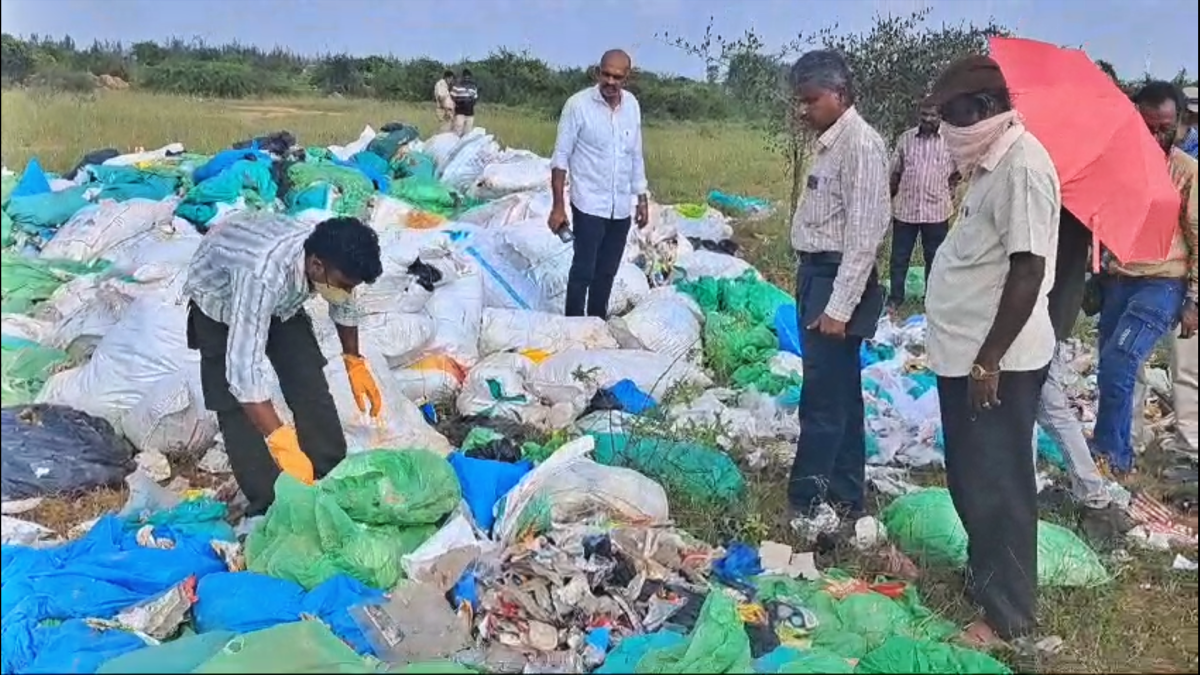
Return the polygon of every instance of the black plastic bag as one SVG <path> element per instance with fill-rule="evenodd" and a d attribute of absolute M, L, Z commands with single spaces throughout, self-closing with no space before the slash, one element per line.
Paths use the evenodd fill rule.
<path fill-rule="evenodd" d="M 0 499 L 5 501 L 65 493 L 73 493 L 101 487 L 119 486 L 134 467 L 132 446 L 106 421 L 66 406 L 38 404 L 2 408 L 0 471 Z"/>

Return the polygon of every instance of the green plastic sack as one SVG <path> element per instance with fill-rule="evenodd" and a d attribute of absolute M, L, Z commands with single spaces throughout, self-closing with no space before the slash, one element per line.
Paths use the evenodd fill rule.
<path fill-rule="evenodd" d="M 673 647 L 651 650 L 638 662 L 635 673 L 753 673 L 750 643 L 734 599 L 719 590 L 713 590 L 707 596 L 692 632 L 686 642 Z"/>
<path fill-rule="evenodd" d="M 68 355 L 63 351 L 51 348 L 23 339 L 5 335 L 2 344 L 2 355 L 0 355 L 0 389 L 2 389 L 2 404 L 5 407 L 33 402 L 49 377 L 68 360 Z"/>
<path fill-rule="evenodd" d="M 705 364 L 719 380 L 730 380 L 739 369 L 746 366 L 765 365 L 778 350 L 778 340 L 774 333 L 764 325 L 754 323 L 745 317 L 716 312 L 706 314 L 703 336 Z"/>
<path fill-rule="evenodd" d="M 855 671 L 861 674 L 907 673 L 917 675 L 953 675 L 961 673 L 984 675 L 1007 675 L 1012 672 L 1007 666 L 986 654 L 946 643 L 918 640 L 897 635 L 889 639 L 861 659 Z"/>
<path fill-rule="evenodd" d="M 1109 583 L 1112 579 L 1097 553 L 1073 532 L 1056 524 L 1040 521 L 1038 525 L 1038 575 L 1039 585 L 1049 587 L 1095 587 Z"/>
<path fill-rule="evenodd" d="M 99 675 L 126 675 L 183 674 L 191 673 L 223 650 L 230 641 L 238 637 L 237 633 L 226 631 L 213 631 L 200 634 L 192 634 L 154 646 L 150 646 L 120 655 L 102 664 L 96 671 Z"/>
<path fill-rule="evenodd" d="M 263 522 L 247 539 L 245 548 L 249 570 L 297 582 L 310 589 L 342 572 L 374 587 L 390 591 L 402 577 L 401 557 L 415 550 L 438 530 L 436 524 L 460 502 L 460 488 L 452 468 L 442 457 L 425 450 L 377 450 L 349 456 L 326 477 L 309 487 L 282 473 L 275 484 L 276 497 Z"/>
<path fill-rule="evenodd" d="M 899 497 L 883 510 L 881 517 L 890 537 L 907 555 L 930 563 L 950 565 L 956 568 L 965 567 L 967 562 L 967 535 L 954 508 L 948 490 L 939 488 L 918 491 Z M 1097 554 L 1072 531 L 1050 523 L 1039 522 L 1037 527 L 1038 565 L 1038 583 L 1043 586 L 1060 587 L 1090 587 L 1108 583 L 1111 578 Z"/>
<path fill-rule="evenodd" d="M 367 150 L 385 160 L 390 162 L 396 155 L 401 146 L 405 145 L 419 138 L 419 132 L 416 127 L 409 125 L 403 125 L 396 129 L 379 134 L 368 144 Z"/>
<path fill-rule="evenodd" d="M 280 625 L 235 637 L 223 649 L 192 672 L 197 673 L 290 673 L 294 674 L 319 673 L 376 673 L 379 665 L 360 656 L 320 621 L 304 620 Z"/>
<path fill-rule="evenodd" d="M 326 162 L 308 163 L 310 162 L 292 164 L 288 169 L 288 176 L 292 183 L 292 191 L 297 192 L 317 183 L 330 185 L 337 189 L 338 196 L 332 200 L 332 210 L 339 215 L 359 217 L 366 212 L 369 201 L 375 193 L 375 187 L 371 180 L 359 169 Z"/>
<path fill-rule="evenodd" d="M 598 463 L 633 469 L 655 480 L 671 491 L 682 494 L 697 502 L 711 502 L 730 503 L 736 500 L 743 494 L 745 487 L 744 478 L 734 461 L 724 452 L 692 442 L 646 437 L 633 438 L 624 434 L 591 434 L 596 441 L 593 457 Z"/>
<path fill-rule="evenodd" d="M 854 668 L 847 659 L 837 654 L 818 647 L 803 650 L 782 646 L 756 660 L 754 664 L 755 673 L 803 674 L 820 675 L 818 674 L 841 675 L 855 673 Z"/>
<path fill-rule="evenodd" d="M 914 266 L 909 268 L 905 278 L 905 296 L 908 301 L 919 301 L 924 299 L 926 292 L 926 278 L 925 267 L 918 267 Z M 888 288 L 890 284 L 890 279 L 884 279 L 882 283 Z M 932 264 L 927 261 L 927 265 Z"/>
<path fill-rule="evenodd" d="M 428 675 L 453 674 L 473 674 L 477 671 L 456 662 L 447 660 L 445 661 L 433 661 L 410 663 L 390 669 L 386 672 L 396 674 Z"/>
<path fill-rule="evenodd" d="M 889 538 L 906 554 L 927 563 L 962 568 L 967 564 L 967 539 L 966 534 L 947 490 L 943 488 L 931 488 L 910 493 L 897 498 L 882 511 L 881 519 L 887 530 Z"/>
<path fill-rule="evenodd" d="M 66 260 L 52 260 L 28 257 L 7 250 L 0 253 L 0 266 L 2 270 L 0 277 L 0 304 L 2 312 L 27 314 L 39 303 L 48 299 L 64 283 L 84 274 L 102 272 L 110 265 L 105 261 L 87 264 Z"/>
<path fill-rule="evenodd" d="M 390 196 L 407 202 L 421 210 L 445 216 L 449 216 L 466 207 L 462 197 L 448 187 L 431 177 L 414 176 L 394 181 L 390 184 L 388 192 Z"/>
<path fill-rule="evenodd" d="M 2 223 L 0 223 L 0 246 L 5 247 L 11 246 L 15 242 L 14 222 L 7 212 L 3 210 L 2 217 Z"/>

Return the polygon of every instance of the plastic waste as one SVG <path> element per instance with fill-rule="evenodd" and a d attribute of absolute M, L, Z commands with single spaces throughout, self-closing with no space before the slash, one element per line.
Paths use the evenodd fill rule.
<path fill-rule="evenodd" d="M 0 495 L 5 501 L 54 494 L 69 494 L 93 488 L 119 486 L 132 467 L 133 449 L 107 422 L 77 410 L 62 406 L 37 404 L 4 408 L 2 414 L 2 470 L 0 474 Z"/>

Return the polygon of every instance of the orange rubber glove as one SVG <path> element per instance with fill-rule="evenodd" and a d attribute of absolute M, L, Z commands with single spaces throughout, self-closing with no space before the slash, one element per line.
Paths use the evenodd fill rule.
<path fill-rule="evenodd" d="M 343 358 L 355 402 L 360 412 L 367 412 L 367 405 L 370 404 L 370 416 L 377 419 L 382 412 L 382 399 L 380 391 L 366 361 L 361 356 L 345 354 Z"/>
<path fill-rule="evenodd" d="M 292 426 L 285 425 L 278 428 L 266 439 L 268 449 L 276 464 L 281 470 L 307 485 L 314 484 L 314 469 L 310 459 L 300 449 L 296 429 Z"/>

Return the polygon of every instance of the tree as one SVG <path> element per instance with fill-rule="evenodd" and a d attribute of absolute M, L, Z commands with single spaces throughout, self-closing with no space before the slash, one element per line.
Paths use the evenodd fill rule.
<path fill-rule="evenodd" d="M 720 73 L 727 92 L 748 109 L 744 113 L 764 127 L 770 146 L 782 152 L 792 187 L 792 211 L 798 200 L 806 153 L 806 140 L 795 121 L 795 110 L 782 77 L 791 59 L 812 48 L 834 49 L 844 56 L 855 78 L 858 111 L 887 139 L 892 140 L 913 123 L 919 102 L 927 96 L 930 84 L 951 61 L 971 53 L 986 53 L 987 38 L 1006 34 L 1005 30 L 993 23 L 980 27 L 970 24 L 926 26 L 929 9 L 902 16 L 876 16 L 873 26 L 863 34 L 839 33 L 835 26 L 795 38 L 776 51 L 770 51 L 752 30 L 735 40 L 724 39 L 710 24 L 697 44 L 663 33 L 659 38 L 703 60 L 707 71 Z"/>

